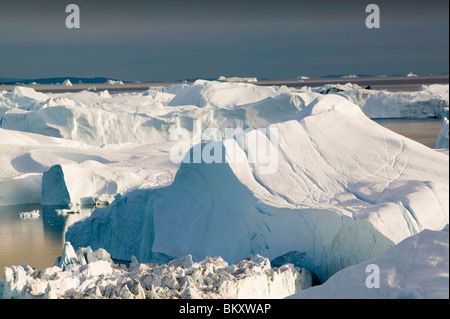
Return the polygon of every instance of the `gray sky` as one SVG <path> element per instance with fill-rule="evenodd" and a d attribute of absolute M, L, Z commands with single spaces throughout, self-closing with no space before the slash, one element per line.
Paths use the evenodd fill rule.
<path fill-rule="evenodd" d="M 405 74 L 411 72 L 418 74 L 440 74 L 449 70 L 449 0 L 407 1 L 303 1 L 299 0 L 259 1 L 210 0 L 206 1 L 148 1 L 40 0 L 0 0 L 0 77 L 28 78 L 69 76 L 84 77 L 100 76 L 128 80 L 168 81 L 189 78 L 216 78 L 221 75 L 232 76 L 254 76 L 273 79 L 294 78 L 299 75 L 317 77 L 329 74 Z M 381 14 L 381 29 L 367 29 L 365 8 L 368 3 L 378 3 Z M 79 4 L 81 15 L 81 29 L 66 29 L 66 6 L 71 3 Z"/>

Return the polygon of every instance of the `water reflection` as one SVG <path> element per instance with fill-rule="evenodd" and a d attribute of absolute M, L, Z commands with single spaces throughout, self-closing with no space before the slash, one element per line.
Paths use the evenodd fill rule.
<path fill-rule="evenodd" d="M 12 265 L 29 264 L 37 269 L 41 269 L 52 266 L 57 257 L 61 254 L 64 242 L 64 235 L 68 227 L 75 222 L 87 216 L 92 212 L 93 208 L 84 206 L 78 214 L 58 214 L 55 209 L 60 209 L 69 208 L 66 206 L 42 206 L 39 204 L 28 204 L 26 205 L 0 206 L 0 278 L 3 277 L 4 267 Z M 19 217 L 19 212 L 30 211 L 35 209 L 41 210 L 40 216 L 35 218 L 23 219 Z"/>

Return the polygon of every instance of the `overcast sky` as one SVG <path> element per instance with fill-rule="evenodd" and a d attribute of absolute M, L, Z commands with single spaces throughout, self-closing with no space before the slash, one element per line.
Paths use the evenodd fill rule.
<path fill-rule="evenodd" d="M 300 75 L 315 77 L 331 74 L 406 74 L 410 72 L 418 74 L 440 74 L 449 70 L 449 0 L 397 1 L 319 1 L 282 0 L 274 1 L 237 1 L 231 0 L 188 1 L 147 1 L 41 0 L 0 0 L 0 77 L 27 78 L 58 77 L 107 77 L 125 80 L 154 81 L 173 81 L 189 78 L 216 78 L 221 75 L 230 76 L 252 76 L 275 79 L 294 78 Z M 371 2 L 379 5 L 381 16 L 379 29 L 369 29 L 365 27 L 366 7 Z M 65 23 L 67 15 L 64 8 L 71 3 L 78 4 L 81 14 L 80 29 L 67 29 Z"/>

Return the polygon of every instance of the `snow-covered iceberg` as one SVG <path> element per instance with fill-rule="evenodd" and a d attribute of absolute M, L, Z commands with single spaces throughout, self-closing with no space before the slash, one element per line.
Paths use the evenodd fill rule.
<path fill-rule="evenodd" d="M 91 146 L 80 142 L 30 133 L 17 131 L 0 129 L 0 206 L 33 203 L 40 203 L 45 205 L 92 204 L 106 201 L 110 202 L 117 193 L 123 193 L 134 188 L 143 188 L 151 186 L 169 184 L 179 165 L 172 162 L 169 155 L 171 144 L 157 144 L 149 145 L 143 144 L 111 145 L 100 147 Z"/>
<path fill-rule="evenodd" d="M 308 271 L 288 264 L 278 268 L 272 268 L 268 259 L 257 255 L 230 265 L 220 257 L 209 257 L 194 264 L 190 254 L 160 266 L 153 264 L 141 264 L 135 260 L 128 266 L 115 264 L 107 251 L 101 248 L 93 252 L 90 247 L 74 250 L 70 243 L 66 241 L 62 255 L 56 261 L 54 266 L 39 271 L 27 265 L 13 266 L 5 268 L 5 274 L 0 284 L 0 299 L 66 299 L 71 298 L 145 299 L 176 298 L 189 299 L 212 298 L 240 299 L 257 298 L 282 298 L 312 286 L 312 277 Z"/>
<path fill-rule="evenodd" d="M 448 230 L 438 231 L 424 230 L 418 234 L 409 237 L 380 255 L 364 262 L 344 269 L 335 274 L 322 285 L 310 288 L 288 298 L 311 299 L 315 298 L 328 299 L 332 298 L 347 299 L 433 299 L 440 298 L 449 299 L 449 237 Z"/>
<path fill-rule="evenodd" d="M 400 91 L 396 92 L 392 92 L 384 90 L 375 90 L 363 88 L 351 83 L 345 84 L 328 84 L 321 87 L 310 89 L 311 91 L 326 94 L 337 94 L 345 97 L 351 102 L 359 106 L 366 116 L 373 118 L 442 118 L 444 109 L 449 107 L 449 85 L 435 85 L 423 86 L 417 91 L 404 92 Z M 309 88 L 305 88 L 301 91 L 307 91 Z"/>
<path fill-rule="evenodd" d="M 10 92 L 0 92 L 0 147 L 3 155 L 0 159 L 3 170 L 0 176 L 0 206 L 26 203 L 62 203 L 68 201 L 62 196 L 42 198 L 42 174 L 55 165 L 60 165 L 64 176 L 64 185 L 70 194 L 70 203 L 92 202 L 101 195 L 112 195 L 137 187 L 139 183 L 155 185 L 154 175 L 143 174 L 150 178 L 140 178 L 137 169 L 140 164 L 131 159 L 139 159 L 146 156 L 141 152 L 143 144 L 153 145 L 171 142 L 171 134 L 175 129 L 184 128 L 192 133 L 194 129 L 193 122 L 198 121 L 203 128 L 216 128 L 223 133 L 227 128 L 247 130 L 285 121 L 298 117 L 301 111 L 318 96 L 332 93 L 340 95 L 358 104 L 366 115 L 378 117 L 401 116 L 415 114 L 419 116 L 440 116 L 442 106 L 442 129 L 437 142 L 437 148 L 448 148 L 448 131 L 445 109 L 448 115 L 448 85 L 423 86 L 418 92 L 389 92 L 363 89 L 354 84 L 336 85 L 326 85 L 322 87 L 297 89 L 271 86 L 258 86 L 247 83 L 233 83 L 199 80 L 190 85 L 182 84 L 166 87 L 153 87 L 142 93 L 109 94 L 106 90 L 98 93 L 87 91 L 73 93 L 45 94 L 26 87 L 16 87 Z M 126 170 L 123 166 L 124 152 L 128 152 L 128 165 L 134 167 L 131 183 L 127 183 Z M 85 189 L 78 181 L 71 183 L 71 175 L 75 178 L 78 173 L 89 183 Z M 27 131 L 59 139 L 53 140 L 26 133 Z M 20 140 L 28 141 L 35 146 L 23 146 Z M 122 166 L 111 172 L 111 166 Z M 69 143 L 70 139 L 81 143 Z M 53 186 L 45 182 L 45 188 Z M 158 152 L 150 151 L 152 156 Z M 37 144 L 46 145 L 45 149 Z M 136 149 L 138 154 L 132 155 Z"/>
<path fill-rule="evenodd" d="M 220 256 L 228 262 L 235 262 L 243 258 L 258 254 L 268 258 L 276 265 L 289 262 L 309 270 L 322 282 L 341 269 L 379 255 L 394 244 L 425 229 L 439 230 L 448 223 L 449 205 L 448 157 L 380 126 L 366 117 L 358 106 L 337 95 L 322 95 L 305 107 L 296 120 L 269 125 L 268 129 L 278 130 L 277 151 L 277 170 L 271 174 L 262 173 L 263 162 L 237 162 L 223 160 L 218 163 L 182 163 L 171 185 L 152 189 L 133 191 L 118 197 L 109 207 L 96 209 L 91 216 L 69 227 L 65 238 L 76 247 L 105 248 L 115 259 L 128 260 L 134 255 L 140 262 L 163 262 L 190 254 L 196 261 L 211 256 Z M 223 140 L 222 159 L 241 153 L 245 157 L 252 151 L 236 137 Z M 260 129 L 246 133 L 246 137 L 256 135 L 268 143 L 272 142 Z"/>
<path fill-rule="evenodd" d="M 354 84 L 329 84 L 322 87 L 296 89 L 283 86 L 260 86 L 248 83 L 238 83 L 198 80 L 189 85 L 182 84 L 165 87 L 152 87 L 142 93 L 124 93 L 111 95 L 105 91 L 98 93 L 87 91 L 72 93 L 45 94 L 37 92 L 30 88 L 17 87 L 11 92 L 0 92 L 0 128 L 30 132 L 56 137 L 80 141 L 91 145 L 100 146 L 104 144 L 131 143 L 160 143 L 170 140 L 170 131 L 181 126 L 191 131 L 193 120 L 201 120 L 205 127 L 228 128 L 255 128 L 291 119 L 320 94 L 334 93 L 343 96 L 360 107 L 367 116 L 373 118 L 400 117 L 441 117 L 443 109 L 449 105 L 448 86 L 442 85 L 423 86 L 418 92 L 390 92 L 382 90 L 366 90 Z"/>
<path fill-rule="evenodd" d="M 205 127 L 213 127 L 221 129 L 239 127 L 243 129 L 266 125 L 288 119 L 299 111 L 318 94 L 312 93 L 307 94 L 296 92 L 285 87 L 262 87 L 245 83 L 227 83 L 199 80 L 191 85 L 182 84 L 164 88 L 152 88 L 143 93 L 117 94 L 113 96 L 106 92 L 97 93 L 86 91 L 76 93 L 48 94 L 39 93 L 27 88 L 15 88 L 13 93 L 0 93 L 0 128 L 30 132 L 56 137 L 80 141 L 91 145 L 100 146 L 104 144 L 133 143 L 158 143 L 170 141 L 170 131 L 181 126 L 191 131 L 193 120 L 201 120 Z"/>

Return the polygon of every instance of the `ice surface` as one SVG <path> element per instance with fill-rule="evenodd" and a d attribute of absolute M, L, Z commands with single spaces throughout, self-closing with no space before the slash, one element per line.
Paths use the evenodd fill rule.
<path fill-rule="evenodd" d="M 6 267 L 3 279 L 0 283 L 0 299 L 18 299 L 95 298 L 137 299 L 176 298 L 188 299 L 207 298 L 247 299 L 252 298 L 283 298 L 312 286 L 312 277 L 308 271 L 288 264 L 278 268 L 272 268 L 268 259 L 257 255 L 230 265 L 220 257 L 207 258 L 195 264 L 189 255 L 160 266 L 153 264 L 141 264 L 134 260 L 127 268 L 113 263 L 108 252 L 102 249 L 94 251 L 89 247 L 82 247 L 75 252 L 70 243 L 66 242 L 62 253 L 53 266 L 42 270 L 36 270 L 26 265 Z"/>
<path fill-rule="evenodd" d="M 49 137 L 30 133 L 0 129 L 0 168 L 0 205 L 13 205 L 29 203 L 40 203 L 48 205 L 87 204 L 111 202 L 116 193 L 123 193 L 131 189 L 167 184 L 171 182 L 179 165 L 174 163 L 170 160 L 169 151 L 172 144 L 162 145 L 141 145 L 133 144 L 96 147 L 70 140 Z"/>
<path fill-rule="evenodd" d="M 404 240 L 377 257 L 356 265 L 343 269 L 330 278 L 322 285 L 308 289 L 289 297 L 307 299 L 315 298 L 370 299 L 374 298 L 387 299 L 410 299 L 425 298 L 434 299 L 438 298 L 449 299 L 449 240 L 448 225 L 446 230 L 440 231 L 425 230 Z M 375 275 L 373 265 L 379 268 L 379 276 L 376 280 L 369 276 Z M 371 286 L 377 284 L 378 286 Z"/>
<path fill-rule="evenodd" d="M 446 107 L 443 112 L 441 126 L 441 130 L 438 137 L 436 144 L 436 148 L 439 149 L 449 149 L 449 107 Z"/>
<path fill-rule="evenodd" d="M 277 170 L 272 174 L 263 174 L 261 170 L 265 164 L 261 162 L 223 163 L 182 163 L 171 185 L 154 189 L 133 191 L 119 197 L 108 207 L 95 210 L 90 217 L 71 226 L 65 236 L 75 247 L 86 246 L 106 248 L 116 259 L 129 260 L 134 255 L 140 262 L 162 262 L 191 253 L 195 261 L 210 256 L 220 256 L 228 262 L 234 262 L 248 256 L 258 254 L 279 262 L 286 260 L 310 270 L 322 281 L 341 269 L 378 255 L 394 244 L 425 229 L 441 229 L 448 221 L 448 175 L 449 157 L 383 128 L 366 117 L 359 107 L 336 95 L 322 95 L 299 112 L 297 119 L 268 126 L 278 130 Z M 247 154 L 251 151 L 232 138 L 223 141 L 223 157 L 229 156 L 231 152 Z M 245 136 L 258 135 L 267 141 L 267 136 L 255 129 Z"/>
<path fill-rule="evenodd" d="M 174 128 L 183 127 L 192 132 L 192 123 L 194 119 L 202 121 L 204 127 L 227 128 L 256 128 L 290 119 L 320 94 L 334 93 L 343 96 L 360 107 L 367 116 L 373 118 L 400 117 L 441 117 L 443 109 L 449 105 L 448 86 L 442 85 L 423 86 L 418 92 L 393 92 L 364 89 L 354 84 L 330 84 L 317 88 L 290 89 L 286 87 L 268 86 L 259 86 L 248 83 L 237 83 L 199 80 L 190 85 L 184 84 L 174 85 L 167 88 L 153 87 L 143 93 L 126 93 L 110 95 L 107 91 L 96 93 L 89 91 L 74 93 L 46 94 L 35 92 L 32 88 L 17 87 L 11 92 L 0 92 L 0 128 L 30 132 L 80 141 L 91 145 L 100 146 L 104 144 L 131 143 L 160 143 L 170 140 L 170 133 Z"/>
<path fill-rule="evenodd" d="M 354 84 L 349 83 L 344 85 L 334 85 L 330 84 L 317 88 L 312 89 L 313 92 L 319 92 L 323 94 L 334 93 L 345 97 L 351 102 L 359 106 L 366 115 L 371 118 L 400 118 L 404 117 L 413 118 L 417 118 L 442 117 L 443 110 L 449 107 L 449 85 L 437 85 L 423 86 L 416 92 L 392 92 L 384 90 L 373 90 L 362 88 Z"/>
<path fill-rule="evenodd" d="M 190 85 L 182 84 L 164 88 L 154 87 L 142 93 L 110 94 L 106 91 L 53 94 L 43 94 L 22 86 L 0 94 L 0 205 L 31 203 L 79 205 L 112 202 L 110 206 L 97 209 L 86 219 L 71 226 L 66 237 L 78 250 L 67 246 L 55 266 L 38 272 L 25 265 L 8 267 L 1 285 L 4 297 L 61 297 L 175 297 L 189 298 L 217 296 L 260 297 L 284 297 L 307 285 L 308 277 L 324 282 L 340 270 L 378 256 L 396 244 L 427 229 L 438 230 L 448 223 L 449 205 L 449 157 L 392 132 L 371 121 L 368 117 L 443 117 L 442 130 L 436 146 L 448 149 L 448 86 L 423 86 L 418 92 L 392 92 L 363 89 L 353 84 L 297 89 L 257 86 L 251 84 L 199 80 Z M 193 119 L 201 121 L 203 127 L 248 129 L 246 133 L 209 144 L 204 143 L 191 149 L 186 158 L 193 157 L 197 148 L 204 151 L 212 146 L 222 163 L 172 163 L 169 154 L 175 142 L 168 139 L 173 129 L 182 127 L 193 133 Z M 205 270 L 228 268 L 226 277 L 201 278 L 197 285 L 192 276 L 178 277 L 177 268 L 191 268 L 195 265 Z M 258 157 L 247 142 L 255 137 L 271 150 L 279 148 L 269 163 Z M 141 282 L 138 274 L 148 267 L 163 274 L 165 267 L 173 267 L 155 281 Z M 111 264 L 109 253 L 115 258 L 133 262 L 129 269 Z M 248 273 L 246 269 L 259 269 L 258 275 L 241 278 L 238 273 Z M 288 265 L 269 271 L 270 263 L 275 267 L 291 262 L 305 271 Z M 278 135 L 276 142 L 269 138 L 269 131 L 277 129 Z M 138 262 L 153 262 L 166 265 L 145 265 Z M 210 290 L 220 282 L 223 290 Z M 270 170 L 267 164 L 275 164 L 275 170 Z M 117 279 L 126 270 L 124 279 Z M 233 158 L 245 159 L 234 163 Z"/>
<path fill-rule="evenodd" d="M 106 92 L 98 94 L 87 91 L 72 93 L 39 95 L 39 99 L 17 104 L 16 99 L 9 92 L 0 96 L 1 128 L 30 132 L 80 141 L 91 145 L 100 146 L 104 144 L 131 143 L 158 143 L 170 141 L 170 131 L 181 126 L 191 131 L 193 119 L 202 121 L 204 127 L 215 127 L 221 129 L 239 127 L 243 129 L 274 123 L 288 118 L 303 108 L 315 93 L 306 94 L 294 92 L 286 87 L 261 87 L 244 83 L 227 83 L 202 81 L 200 80 L 191 85 L 177 85 L 166 88 L 153 88 L 143 93 L 117 94 L 113 96 Z M 26 91 L 27 100 L 34 96 L 32 92 Z M 17 89 L 18 93 L 23 89 Z"/>

